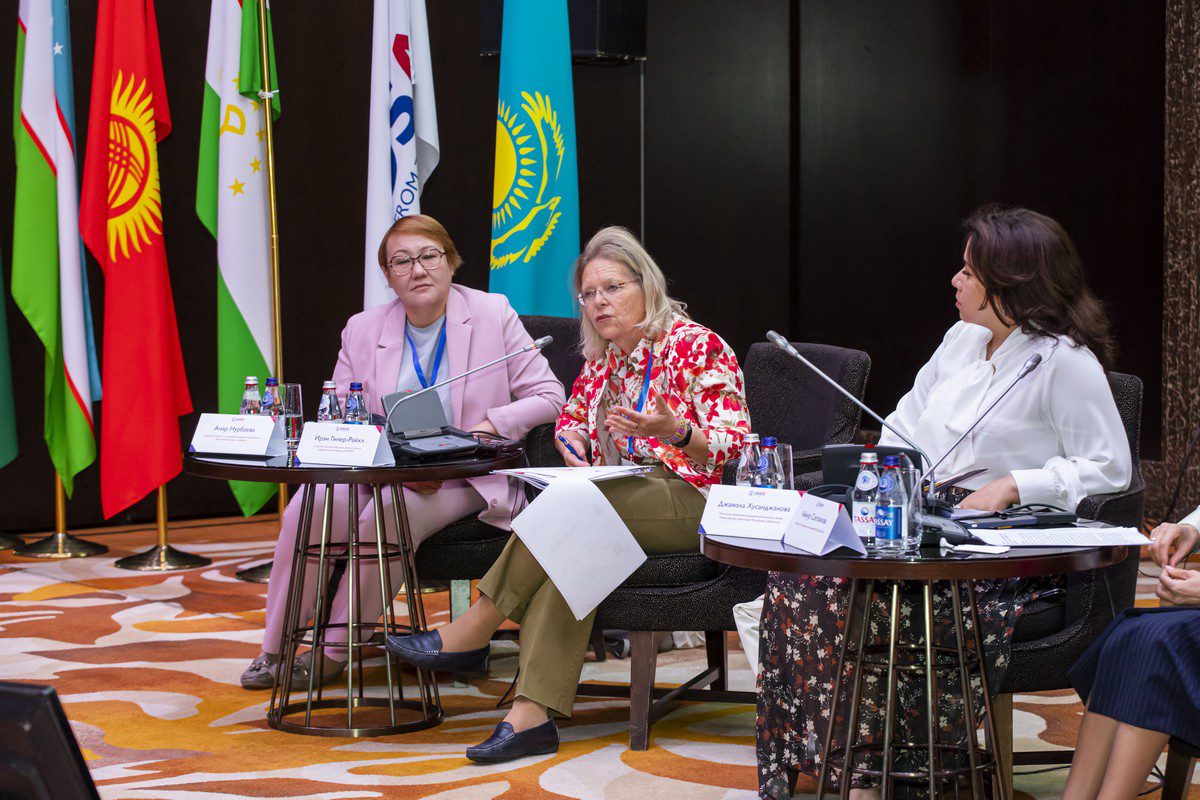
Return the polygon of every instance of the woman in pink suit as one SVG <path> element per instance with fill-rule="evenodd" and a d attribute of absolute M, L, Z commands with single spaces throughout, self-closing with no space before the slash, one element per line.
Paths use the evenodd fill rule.
<path fill-rule="evenodd" d="M 429 216 L 415 215 L 399 219 L 384 236 L 377 259 L 398 300 L 352 316 L 343 331 L 341 348 L 333 378 L 343 395 L 352 381 L 362 382 L 373 412 L 382 413 L 381 396 L 398 391 L 417 390 L 524 347 L 533 341 L 505 297 L 452 284 L 452 276 L 463 262 L 444 227 Z M 535 426 L 555 420 L 565 401 L 564 390 L 541 353 L 534 351 L 436 390 L 450 423 L 464 429 L 490 432 L 518 440 Z M 470 479 L 406 484 L 403 489 L 414 545 L 453 521 L 475 514 L 484 522 L 506 530 L 525 497 L 518 484 L 499 475 Z M 287 580 L 273 580 L 269 583 L 263 650 L 240 678 L 244 689 L 271 688 L 276 665 L 287 591 Z M 290 575 L 300 511 L 299 495 L 287 507 L 275 552 L 273 574 Z M 377 569 L 361 569 L 362 619 L 371 621 L 380 615 Z M 348 487 L 342 484 L 334 491 L 333 540 L 346 541 Z M 348 583 L 344 578 L 333 600 L 330 623 L 346 622 Z M 326 682 L 336 679 L 343 669 L 345 652 L 327 649 L 323 677 Z M 359 489 L 360 525 L 371 530 L 375 513 L 369 492 Z M 316 589 L 315 578 L 305 588 L 302 607 L 312 607 Z M 323 500 L 318 493 L 313 519 L 321 519 Z M 345 628 L 330 628 L 329 638 L 345 637 Z M 394 523 L 390 510 L 385 516 L 394 537 Z M 307 670 L 307 654 L 298 666 Z M 314 524 L 312 536 L 319 537 L 319 526 Z"/>

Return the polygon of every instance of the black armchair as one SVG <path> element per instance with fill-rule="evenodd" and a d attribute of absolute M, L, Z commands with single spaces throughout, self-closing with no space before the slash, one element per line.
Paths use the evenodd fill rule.
<path fill-rule="evenodd" d="M 1028 605 L 1015 628 L 1010 664 L 994 704 L 998 735 L 1006 763 L 1019 765 L 1069 763 L 1073 750 L 1046 752 L 1018 752 L 1012 757 L 1012 694 L 1071 688 L 1066 673 L 1117 613 L 1133 604 L 1140 553 L 1138 548 L 1131 548 L 1126 559 L 1110 567 L 1067 576 L 1063 587 Z M 1130 487 L 1124 492 L 1086 496 L 1076 509 L 1079 517 L 1100 520 L 1117 526 L 1140 527 L 1144 502 L 1144 484 L 1140 468 L 1139 448 L 1143 382 L 1136 376 L 1111 372 L 1108 379 L 1126 432 L 1132 458 L 1133 476 Z"/>
<path fill-rule="evenodd" d="M 464 611 L 469 601 L 469 581 L 481 578 L 496 560 L 510 536 L 509 532 L 482 522 L 472 515 L 453 523 L 434 534 L 423 543 L 416 553 L 417 574 L 424 580 L 451 582 L 451 612 L 453 617 Z M 578 319 L 541 316 L 522 316 L 523 325 L 534 339 L 547 335 L 554 336 L 554 343 L 543 351 L 555 376 L 562 382 L 568 392 L 582 368 L 583 359 L 579 352 L 579 323 Z M 553 423 L 535 427 L 526 437 L 526 458 L 532 466 L 562 466 L 563 462 L 553 443 Z"/>
<path fill-rule="evenodd" d="M 731 607 L 763 594 L 766 580 L 765 573 L 719 564 L 696 552 L 652 556 L 597 608 L 597 626 L 631 631 L 631 677 L 629 686 L 580 684 L 579 695 L 630 698 L 630 748 L 642 751 L 648 747 L 650 725 L 683 700 L 754 703 L 754 692 L 727 691 L 726 632 L 736 630 Z M 859 424 L 860 410 L 800 363 L 768 344 L 753 345 L 743 366 L 749 410 L 753 427 L 792 445 L 799 465 L 819 464 L 819 450 L 824 444 L 851 442 Z M 655 688 L 657 641 L 662 631 L 705 630 L 708 668 L 677 688 Z M 822 345 L 796 344 L 796 348 L 857 397 L 863 397 L 871 359 L 863 352 Z M 732 483 L 736 465 L 727 465 L 723 476 L 726 483 Z"/>

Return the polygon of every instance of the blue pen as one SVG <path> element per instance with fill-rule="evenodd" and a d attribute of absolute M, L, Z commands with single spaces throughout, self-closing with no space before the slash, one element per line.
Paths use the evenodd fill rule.
<path fill-rule="evenodd" d="M 557 439 L 565 445 L 567 449 L 573 456 L 581 461 L 586 461 L 573 447 L 569 441 L 565 439 L 562 435 L 557 435 Z"/>

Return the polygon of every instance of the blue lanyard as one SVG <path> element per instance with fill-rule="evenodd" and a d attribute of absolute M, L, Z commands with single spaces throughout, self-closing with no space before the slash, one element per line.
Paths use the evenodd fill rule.
<path fill-rule="evenodd" d="M 640 413 L 645 406 L 647 399 L 651 376 L 651 371 L 654 359 L 653 352 L 651 349 L 648 357 L 643 379 L 643 383 L 638 401 L 635 410 Z M 629 456 L 634 456 L 634 437 L 629 435 L 627 444 Z"/>
<path fill-rule="evenodd" d="M 440 332 L 430 380 L 426 380 L 420 361 L 416 346 L 410 335 L 406 324 L 405 334 L 416 374 L 422 388 L 427 388 L 436 382 L 446 343 L 446 326 L 444 322 Z"/>

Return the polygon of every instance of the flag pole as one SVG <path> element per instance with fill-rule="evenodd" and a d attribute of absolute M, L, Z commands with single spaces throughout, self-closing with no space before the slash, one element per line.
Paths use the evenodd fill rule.
<path fill-rule="evenodd" d="M 124 569 L 143 571 L 166 571 L 195 568 L 211 565 L 211 560 L 205 557 L 181 551 L 168 544 L 168 510 L 166 484 L 158 486 L 156 514 L 158 537 L 158 544 L 145 551 L 116 560 L 115 566 Z"/>
<path fill-rule="evenodd" d="M 283 384 L 283 356 L 281 322 L 281 299 L 275 176 L 272 103 L 276 90 L 272 83 L 270 60 L 267 0 L 257 0 L 260 66 L 262 75 L 262 88 L 258 94 L 263 103 L 266 147 L 266 175 L 270 229 L 270 250 L 275 369 L 275 374 Z M 266 583 L 269 579 L 272 561 L 240 571 L 235 576 L 241 580 L 254 583 Z M 280 483 L 278 495 L 278 512 L 281 522 L 288 502 L 288 484 Z"/>
<path fill-rule="evenodd" d="M 83 540 L 67 532 L 66 517 L 66 502 L 65 491 L 60 475 L 55 471 L 55 529 L 54 533 L 33 542 L 15 547 L 13 551 L 14 555 L 31 558 L 51 558 L 60 559 L 100 555 L 108 551 L 108 546 Z"/>

